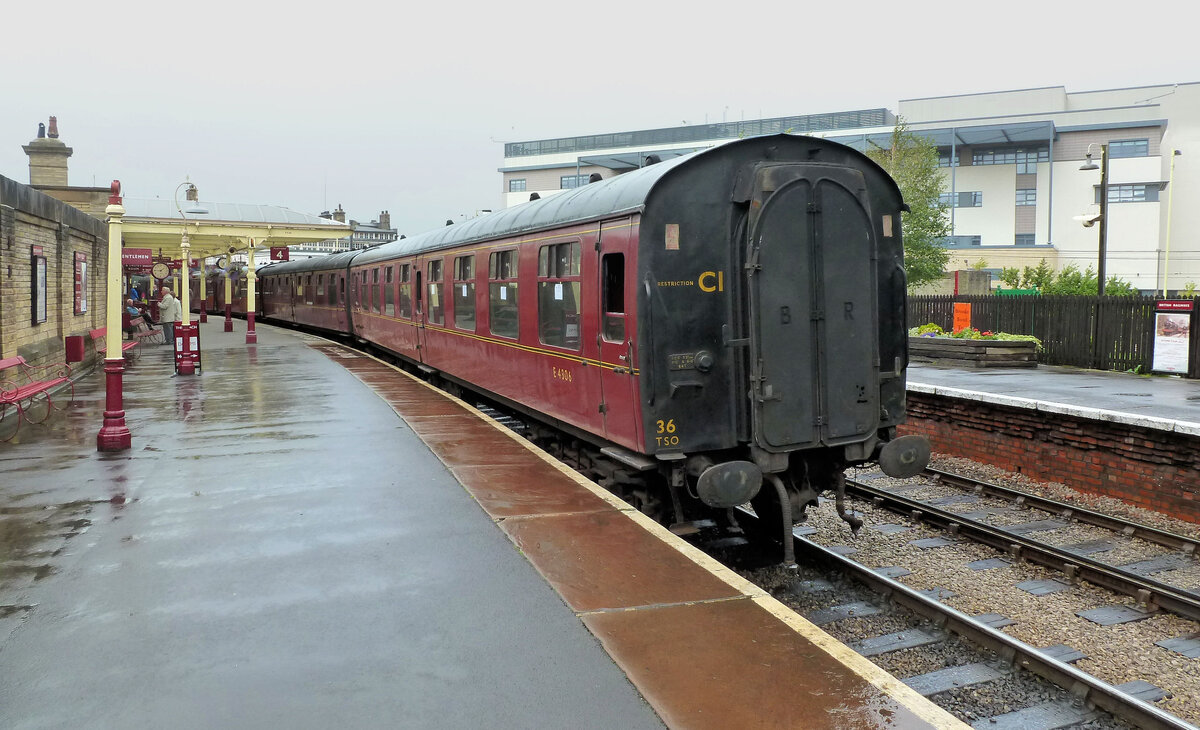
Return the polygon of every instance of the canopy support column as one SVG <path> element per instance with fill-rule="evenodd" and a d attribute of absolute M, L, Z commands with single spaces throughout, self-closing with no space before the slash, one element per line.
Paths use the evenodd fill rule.
<path fill-rule="evenodd" d="M 97 437 L 97 451 L 123 451 L 131 448 L 131 434 L 126 424 L 123 406 L 123 374 L 124 366 L 122 336 L 122 305 L 121 301 L 122 285 L 122 219 L 125 213 L 120 194 L 120 182 L 113 180 L 106 214 L 109 218 L 106 310 L 106 346 L 104 366 L 106 389 L 106 398 L 102 424 Z"/>
<path fill-rule="evenodd" d="M 246 280 L 247 294 L 246 317 L 247 322 L 246 343 L 253 344 L 257 342 L 257 334 L 255 328 L 255 295 L 256 281 L 255 258 L 255 244 L 254 239 L 249 239 L 247 251 L 248 262 Z"/>
<path fill-rule="evenodd" d="M 202 258 L 199 263 L 199 323 L 207 323 L 207 297 L 206 284 L 207 274 L 205 264 Z"/>
<path fill-rule="evenodd" d="M 225 275 L 225 311 L 224 332 L 233 332 L 232 311 L 232 282 L 229 268 L 226 268 Z"/>

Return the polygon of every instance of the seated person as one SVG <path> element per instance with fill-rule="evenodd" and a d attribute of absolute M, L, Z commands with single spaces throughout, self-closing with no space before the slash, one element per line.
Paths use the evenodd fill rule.
<path fill-rule="evenodd" d="M 142 316 L 142 312 L 135 305 L 133 299 L 127 299 L 125 307 L 125 310 L 129 317 L 131 323 L 125 327 L 125 331 L 129 333 L 135 332 L 137 328 L 132 324 L 132 320 Z"/>

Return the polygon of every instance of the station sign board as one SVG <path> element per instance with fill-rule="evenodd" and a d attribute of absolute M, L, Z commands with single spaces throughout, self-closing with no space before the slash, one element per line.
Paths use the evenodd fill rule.
<path fill-rule="evenodd" d="M 270 249 L 270 261 L 290 261 L 290 252 L 288 246 L 272 246 Z"/>
<path fill-rule="evenodd" d="M 122 265 L 127 266 L 150 267 L 153 263 L 153 253 L 152 249 L 146 248 L 122 248 Z"/>
<path fill-rule="evenodd" d="M 1156 302 L 1153 357 L 1152 368 L 1153 372 L 1180 374 L 1186 375 L 1189 371 L 1189 358 L 1191 351 L 1191 324 L 1194 314 L 1195 300 L 1160 300 Z"/>

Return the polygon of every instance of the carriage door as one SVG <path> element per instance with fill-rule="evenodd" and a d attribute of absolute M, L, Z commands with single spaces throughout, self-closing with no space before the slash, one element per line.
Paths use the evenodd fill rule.
<path fill-rule="evenodd" d="M 413 319 L 416 324 L 415 341 L 417 360 L 425 362 L 425 350 L 426 334 L 425 305 L 426 295 L 423 284 L 424 280 L 423 269 L 427 263 L 423 260 L 418 259 L 413 262 L 412 269 L 414 273 L 414 285 L 413 289 L 414 303 Z"/>
<path fill-rule="evenodd" d="M 861 173 L 841 166 L 814 165 L 775 165 L 758 170 L 754 195 L 762 207 L 752 225 L 750 280 L 752 327 L 752 366 L 755 372 L 753 404 L 756 441 L 769 450 L 819 444 L 832 445 L 854 441 L 878 428 L 878 326 L 876 305 L 876 241 Z"/>
<path fill-rule="evenodd" d="M 633 254 L 633 233 L 629 218 L 601 225 L 599 273 L 599 318 L 598 337 L 600 348 L 602 398 L 604 403 L 605 436 L 611 441 L 630 448 L 638 448 L 638 392 L 636 373 L 635 334 L 633 330 L 634 275 L 636 263 Z"/>

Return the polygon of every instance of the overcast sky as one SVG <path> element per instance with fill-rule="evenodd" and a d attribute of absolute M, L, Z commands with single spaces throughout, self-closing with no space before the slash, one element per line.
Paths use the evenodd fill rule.
<path fill-rule="evenodd" d="M 501 204 L 503 142 L 733 120 L 885 107 L 895 110 L 900 99 L 1049 86 L 1075 91 L 1200 81 L 1200 54 L 1184 24 L 1183 3 L 1148 6 L 1092 1 L 1083 12 L 1048 2 L 822 3 L 487 2 L 224 2 L 42 2 L 14 0 L 5 6 L 5 69 L 0 85 L 0 175 L 28 183 L 28 160 L 21 149 L 50 115 L 57 115 L 62 140 L 72 149 L 70 184 L 103 186 L 119 177 L 127 196 L 170 198 L 187 175 L 208 201 L 276 204 L 315 214 L 342 204 L 351 219 L 370 221 L 386 208 L 399 231 L 411 235 Z"/>

